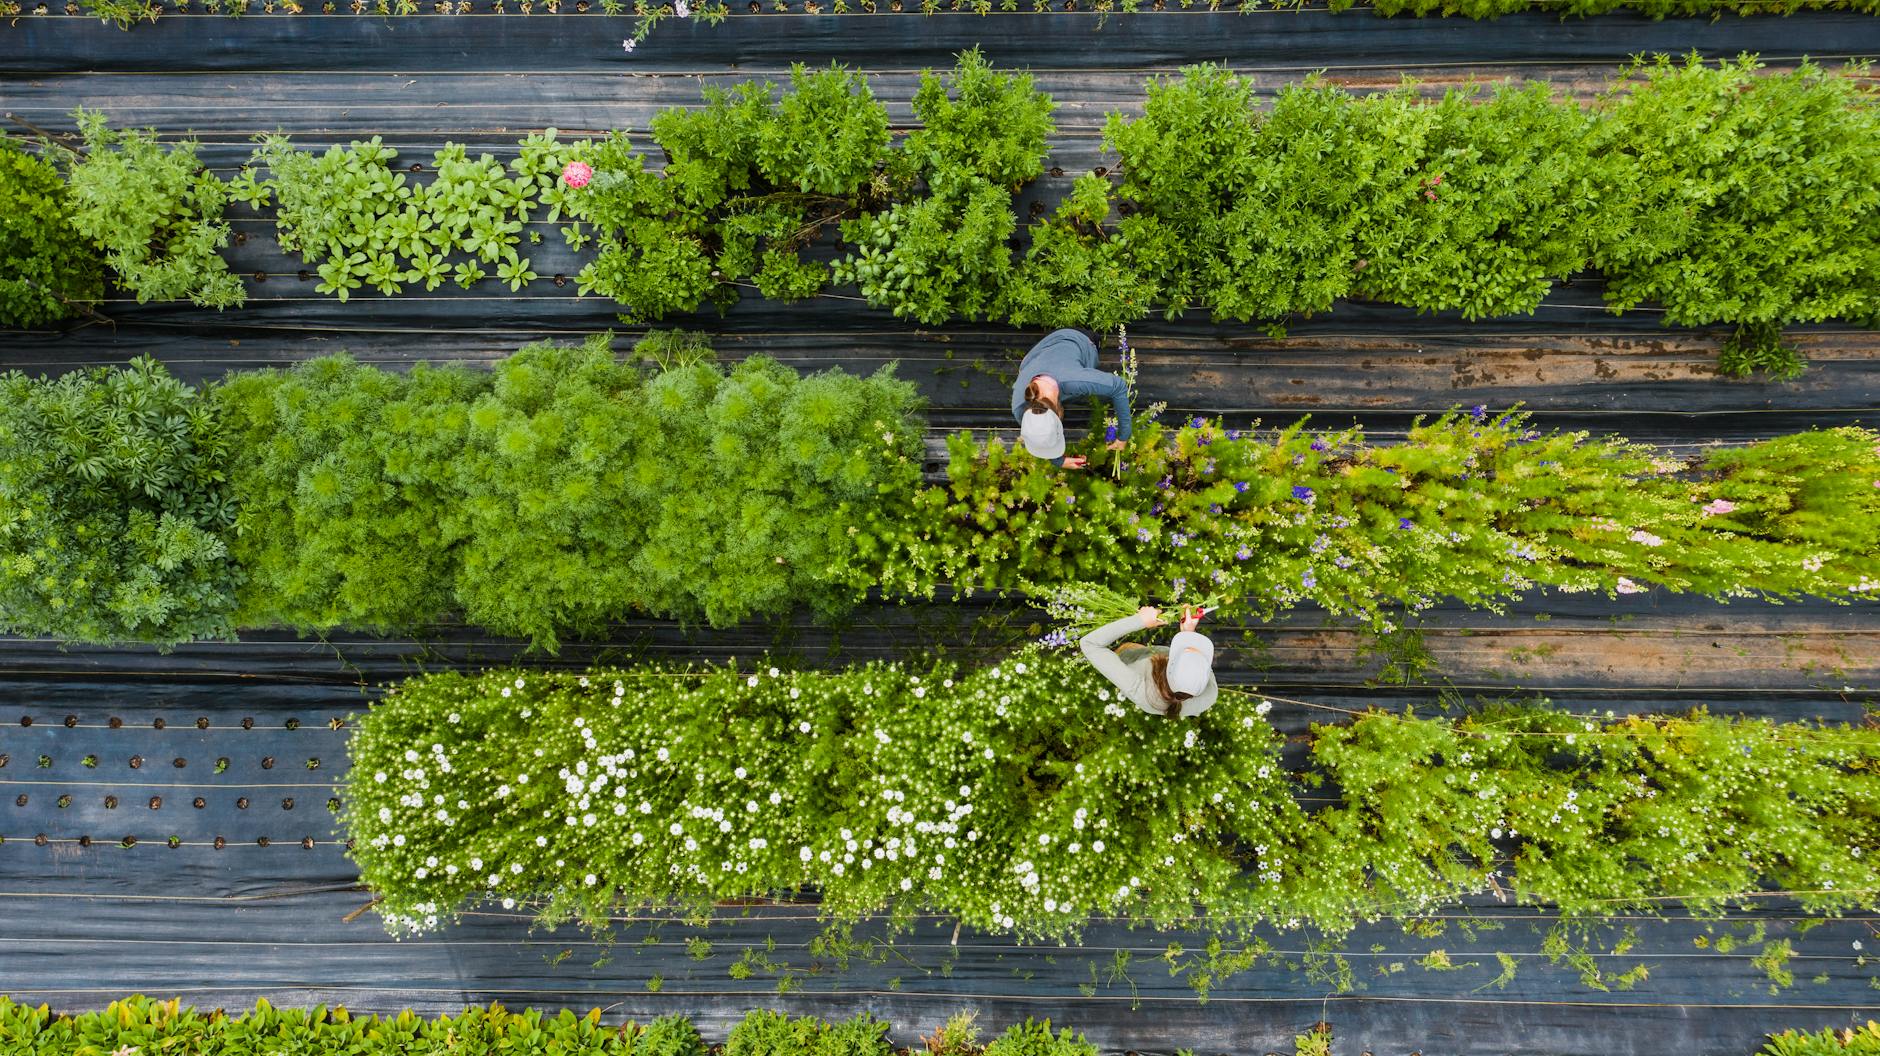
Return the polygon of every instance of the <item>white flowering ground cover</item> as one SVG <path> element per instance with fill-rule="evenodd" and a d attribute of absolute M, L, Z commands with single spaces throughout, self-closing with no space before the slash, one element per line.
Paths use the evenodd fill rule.
<path fill-rule="evenodd" d="M 368 715 L 355 739 L 346 811 L 354 855 L 393 933 L 423 933 L 477 904 L 530 905 L 549 923 L 573 916 L 599 927 L 620 906 L 671 904 L 704 913 L 716 900 L 814 893 L 831 920 L 935 913 L 1022 938 L 1073 937 L 1089 915 L 1236 929 L 1263 922 L 1337 930 L 1387 914 L 1419 912 L 1491 888 L 1580 917 L 1655 909 L 1673 898 L 1702 913 L 1773 887 L 1826 914 L 1873 903 L 1880 880 L 1868 851 L 1880 836 L 1880 731 L 1707 717 L 1595 719 L 1506 704 L 1457 720 L 1377 714 L 1314 731 L 1310 768 L 1287 772 L 1258 696 L 1233 693 L 1197 720 L 1160 720 L 1120 704 L 1084 663 L 1031 649 L 979 670 L 880 663 L 834 673 L 639 670 L 426 676 L 403 683 Z M 1308 812 L 1296 795 L 1318 785 L 1338 791 L 1333 806 Z"/>

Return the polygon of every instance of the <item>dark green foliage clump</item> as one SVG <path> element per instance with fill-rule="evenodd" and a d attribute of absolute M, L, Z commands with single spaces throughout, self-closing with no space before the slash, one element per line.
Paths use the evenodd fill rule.
<path fill-rule="evenodd" d="M 65 318 L 78 308 L 101 297 L 102 269 L 96 253 L 71 224 L 69 195 L 55 166 L 20 149 L 12 139 L 0 136 L 0 326 L 31 327 Z"/>
<path fill-rule="evenodd" d="M 138 641 L 167 645 L 196 638 L 232 636 L 234 595 L 240 577 L 226 545 L 237 516 L 232 491 L 226 482 L 227 441 L 209 404 L 146 357 L 121 370 L 101 368 L 51 379 L 34 379 L 15 371 L 0 376 L 0 630 L 86 642 Z"/>
<path fill-rule="evenodd" d="M 1652 301 L 1664 305 L 1667 322 L 1684 326 L 1723 322 L 1761 328 L 1761 334 L 1738 334 L 1728 372 L 1766 369 L 1782 377 L 1800 365 L 1768 335 L 1784 323 L 1842 319 L 1860 322 L 1880 320 L 1880 98 L 1856 76 L 1837 76 L 1807 62 L 1787 73 L 1759 76 L 1751 57 L 1707 67 L 1694 56 L 1682 65 L 1661 56 L 1630 68 L 1609 91 L 1601 149 L 1625 160 L 1631 168 L 1624 206 L 1628 214 L 1624 235 L 1602 245 L 1593 263 L 1609 277 L 1608 302 L 1617 310 Z"/>
<path fill-rule="evenodd" d="M 827 267 L 803 259 L 799 253 L 861 202 L 879 196 L 878 171 L 888 158 L 888 116 L 861 75 L 836 66 L 812 72 L 800 64 L 793 67 L 790 88 L 774 103 L 770 82 L 749 82 L 728 90 L 708 86 L 704 108 L 664 110 L 652 123 L 652 137 L 671 160 L 664 172 L 649 172 L 623 132 L 579 147 L 570 154 L 592 164 L 597 174 L 585 193 L 569 196 L 569 216 L 595 226 L 600 255 L 577 276 L 580 292 L 597 291 L 622 302 L 630 319 L 653 319 L 694 309 L 708 299 L 724 307 L 737 300 L 739 283 L 750 283 L 767 297 L 789 300 L 814 295 L 828 282 Z"/>
<path fill-rule="evenodd" d="M 858 250 L 837 264 L 837 279 L 857 284 L 868 302 L 924 323 L 1001 314 L 1000 297 L 1012 271 L 1010 241 L 1016 228 L 1011 196 L 1023 184 L 1042 174 L 1055 103 L 1035 88 L 1029 74 L 1000 74 L 976 49 L 963 53 L 949 78 L 925 70 L 912 106 L 923 127 L 911 133 L 890 167 L 904 183 L 924 184 L 925 195 L 903 197 L 888 209 L 843 224 L 842 233 Z"/>

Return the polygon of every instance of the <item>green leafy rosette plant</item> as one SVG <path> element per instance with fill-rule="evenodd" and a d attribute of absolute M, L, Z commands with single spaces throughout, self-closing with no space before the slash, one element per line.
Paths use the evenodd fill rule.
<path fill-rule="evenodd" d="M 231 614 L 241 573 L 229 557 L 227 540 L 236 519 L 236 499 L 226 480 L 227 439 L 211 405 L 146 357 L 121 370 L 102 368 L 41 380 L 11 371 L 0 377 L 0 630 L 85 642 L 149 642 L 165 646 L 196 638 L 233 637 Z"/>
<path fill-rule="evenodd" d="M 230 230 L 222 215 L 230 196 L 227 186 L 199 163 L 194 140 L 182 140 L 165 149 L 151 129 L 110 130 L 102 113 L 80 109 L 74 115 L 84 142 L 82 153 L 58 148 L 68 165 L 72 225 L 100 248 L 120 287 L 144 301 L 189 300 L 199 306 L 223 309 L 242 305 L 246 297 L 240 282 L 217 252 L 229 243 Z"/>
<path fill-rule="evenodd" d="M 0 136 L 0 326 L 31 327 L 66 318 L 101 297 L 102 269 L 97 253 L 72 224 L 70 196 L 55 166 L 26 152 L 10 137 Z"/>

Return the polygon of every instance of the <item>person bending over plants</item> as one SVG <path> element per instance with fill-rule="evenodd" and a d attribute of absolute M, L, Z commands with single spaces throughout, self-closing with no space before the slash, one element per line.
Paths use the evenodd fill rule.
<path fill-rule="evenodd" d="M 1197 716 L 1214 705 L 1219 691 L 1212 669 L 1213 646 L 1210 639 L 1196 630 L 1206 610 L 1185 608 L 1181 628 L 1168 647 L 1154 647 L 1128 642 L 1111 650 L 1111 644 L 1133 630 L 1157 627 L 1165 623 L 1156 607 L 1144 606 L 1137 612 L 1090 631 L 1080 640 L 1080 648 L 1092 665 L 1121 691 L 1122 695 L 1146 711 L 1172 719 Z"/>
<path fill-rule="evenodd" d="M 1029 453 L 1069 468 L 1083 468 L 1087 460 L 1082 456 L 1065 456 L 1064 399 L 1097 396 L 1111 400 L 1118 424 L 1115 438 L 1108 444 L 1110 450 L 1121 450 L 1132 433 L 1128 383 L 1122 377 L 1096 369 L 1098 350 L 1094 341 L 1082 331 L 1066 328 L 1049 333 L 1029 351 L 1022 362 L 1013 389 L 1012 410 L 1021 425 L 1021 440 Z"/>

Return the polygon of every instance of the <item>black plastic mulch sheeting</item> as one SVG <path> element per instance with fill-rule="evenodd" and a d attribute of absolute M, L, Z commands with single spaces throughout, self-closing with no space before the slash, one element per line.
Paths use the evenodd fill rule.
<path fill-rule="evenodd" d="M 638 620 L 549 658 L 457 625 L 392 639 L 343 634 L 324 642 L 268 632 L 170 654 L 1 640 L 0 991 L 79 1010 L 135 990 L 234 1008 L 256 999 L 440 1012 L 479 1002 L 698 1016 L 715 1037 L 748 1007 L 888 1017 L 904 1043 L 968 1006 L 992 1029 L 1029 1014 L 1080 1027 L 1106 1049 L 1267 1052 L 1323 1017 L 1344 1052 L 1749 1053 L 1766 1030 L 1845 1025 L 1880 1009 L 1852 943 L 1880 949 L 1880 916 L 1865 914 L 1797 933 L 1794 907 L 1769 898 L 1734 927 L 1796 942 L 1795 987 L 1774 994 L 1751 961 L 1759 942 L 1725 954 L 1693 945 L 1703 923 L 1636 920 L 1636 946 L 1616 956 L 1622 924 L 1592 938 L 1602 970 L 1649 964 L 1652 977 L 1633 992 L 1598 993 L 1539 953 L 1549 915 L 1486 901 L 1456 913 L 1441 937 L 1412 937 L 1393 924 L 1364 929 L 1338 943 L 1359 988 L 1345 995 L 1304 964 L 1309 935 L 1269 935 L 1292 963 L 1237 973 L 1202 1003 L 1161 958 L 1171 938 L 1193 948 L 1201 938 L 1094 926 L 1079 949 L 1020 947 L 929 920 L 887 954 L 816 966 L 804 943 L 820 930 L 804 907 L 757 906 L 700 930 L 676 922 L 623 924 L 609 962 L 576 931 L 537 936 L 515 914 L 479 914 L 434 938 L 392 943 L 366 905 L 326 804 L 345 776 L 344 725 L 386 681 L 443 667 L 779 657 L 818 666 L 936 648 L 974 660 L 1031 630 L 1036 613 L 986 597 L 953 606 L 868 607 L 834 629 L 797 619 L 712 633 Z M 1264 94 L 1316 68 L 1359 90 L 1389 86 L 1405 70 L 1440 85 L 1508 75 L 1541 78 L 1582 99 L 1635 51 L 1763 52 L 1770 61 L 1880 54 L 1880 18 L 1830 13 L 1782 19 L 1380 20 L 1367 13 L 1155 14 L 1106 21 L 1084 15 L 747 16 L 717 28 L 667 24 L 629 56 L 619 48 L 631 20 L 579 15 L 169 17 L 127 35 L 82 18 L 27 17 L 0 31 L 0 108 L 59 132 L 79 102 L 170 135 L 197 129 L 212 168 L 239 166 L 253 133 L 281 128 L 309 147 L 382 133 L 412 163 L 451 139 L 506 157 L 524 132 L 552 124 L 576 134 L 644 124 L 655 108 L 696 102 L 698 81 L 781 75 L 790 61 L 845 61 L 871 71 L 897 125 L 906 121 L 913 72 L 977 43 L 1001 66 L 1031 67 L 1062 105 L 1048 173 L 1020 198 L 1021 213 L 1099 164 L 1102 114 L 1139 105 L 1145 72 L 1213 58 L 1251 74 Z M 1525 400 L 1544 422 L 1690 447 L 1871 418 L 1880 390 L 1880 342 L 1851 326 L 1795 328 L 1815 366 L 1792 385 L 1722 384 L 1708 374 L 1719 331 L 1664 330 L 1649 310 L 1611 317 L 1591 277 L 1557 289 L 1536 317 L 1472 322 L 1359 303 L 1295 325 L 1284 343 L 1198 314 L 1134 326 L 1147 399 L 1168 399 L 1174 411 L 1365 424 L 1387 436 L 1420 411 Z M 1426 620 L 1427 642 L 1454 690 L 1469 698 L 1538 690 L 1571 711 L 1715 710 L 1793 720 L 1859 721 L 1880 671 L 1876 607 L 1721 605 L 1654 594 L 1622 599 L 1536 598 L 1501 616 L 1439 609 Z M 251 306 L 224 314 L 113 300 L 107 325 L 0 337 L 0 366 L 54 372 L 151 353 L 191 381 L 348 348 L 371 363 L 497 358 L 530 339 L 578 336 L 615 323 L 612 304 L 551 285 L 338 301 L 318 294 L 274 243 L 269 218 L 237 207 L 232 265 L 250 278 Z M 765 353 L 802 368 L 870 369 L 893 359 L 928 398 L 936 427 L 1009 428 L 1001 379 L 1038 333 L 988 323 L 919 328 L 838 298 L 790 306 L 746 300 L 730 313 L 666 321 L 710 330 L 726 358 Z M 1376 688 L 1350 628 L 1304 613 L 1252 628 L 1260 644 L 1221 642 L 1224 679 L 1282 696 L 1272 716 L 1288 734 L 1367 706 L 1435 710 L 1440 688 Z M 772 938 L 786 967 L 735 981 L 728 966 Z M 577 266 L 548 229 L 528 250 L 545 276 Z M 1439 948 L 1461 969 L 1437 973 L 1414 963 Z M 703 961 L 684 947 L 696 933 L 714 944 Z M 1505 989 L 1496 952 L 1518 960 Z M 779 970 L 800 990 L 778 996 Z"/>
<path fill-rule="evenodd" d="M 24 73 L 169 69 L 251 71 L 295 69 L 419 71 L 497 69 L 628 75 L 642 70 L 784 68 L 793 62 L 844 62 L 866 68 L 948 66 L 957 52 L 980 44 L 999 64 L 1059 67 L 1096 65 L 1143 69 L 1206 61 L 1280 67 L 1304 73 L 1330 65 L 1390 68 L 1443 64 L 1495 65 L 1554 61 L 1623 63 L 1638 52 L 1842 56 L 1880 52 L 1880 18 L 1849 12 L 1818 12 L 1785 18 L 1649 19 L 1629 13 L 1566 21 L 1543 14 L 1512 15 L 1486 22 L 1433 18 L 1381 19 L 1367 12 L 1265 11 L 1242 14 L 1193 11 L 1110 17 L 1033 13 L 907 17 L 862 14 L 817 16 L 734 13 L 719 27 L 669 21 L 628 54 L 621 47 L 635 20 L 594 15 L 418 16 L 166 17 L 126 34 L 90 18 L 19 18 L 4 39 L 6 69 Z M 241 88 L 231 85 L 230 103 L 240 103 Z M 581 93 L 577 80 L 566 85 L 567 95 Z"/>
<path fill-rule="evenodd" d="M 451 664 L 447 641 L 339 642 L 331 648 L 275 642 L 189 647 L 167 658 L 140 651 L 56 653 L 15 642 L 0 712 L 0 901 L 7 923 L 0 941 L 0 991 L 67 1009 L 91 1008 L 127 991 L 180 996 L 203 1007 L 243 1007 L 262 995 L 277 1003 L 342 1003 L 356 1010 L 441 1012 L 498 999 L 512 1006 L 602 1008 L 621 1019 L 682 1011 L 718 1037 L 749 1007 L 778 1007 L 835 1018 L 866 1010 L 891 1020 L 902 1043 L 967 1007 L 991 1027 L 1031 1014 L 1081 1028 L 1107 1050 L 1267 1052 L 1321 1018 L 1333 1024 L 1340 1052 L 1573 1053 L 1750 1052 L 1766 1030 L 1849 1024 L 1875 1011 L 1873 964 L 1857 965 L 1854 942 L 1874 942 L 1880 917 L 1864 913 L 1799 932 L 1796 908 L 1774 897 L 1718 928 L 1691 921 L 1673 905 L 1662 920 L 1626 918 L 1584 939 L 1605 973 L 1648 964 L 1651 978 L 1631 992 L 1598 993 L 1540 952 L 1552 916 L 1483 899 L 1444 913 L 1445 932 L 1416 938 L 1392 923 L 1367 928 L 1321 948 L 1318 935 L 1261 931 L 1284 956 L 1231 975 L 1200 1003 L 1184 975 L 1162 957 L 1171 941 L 1199 951 L 1205 935 L 1132 930 L 1097 921 L 1077 948 L 1014 946 L 1004 937 L 953 932 L 952 921 L 924 920 L 892 946 L 857 952 L 844 966 L 812 955 L 805 944 L 821 931 L 810 906 L 731 907 L 706 928 L 658 917 L 621 922 L 610 951 L 574 929 L 532 934 L 525 917 L 492 907 L 430 938 L 392 942 L 371 912 L 345 919 L 367 904 L 327 801 L 344 794 L 345 737 L 373 694 L 355 682 Z M 1735 694 L 1677 690 L 1678 675 L 1645 669 L 1631 690 L 1565 690 L 1555 704 L 1575 710 L 1655 710 L 1701 698 L 1724 710 L 1792 717 L 1798 712 L 1855 720 L 1860 705 L 1801 685 Z M 1751 960 L 1766 948 L 1754 941 L 1726 954 L 1693 944 L 1700 935 L 1754 935 L 1794 942 L 1796 986 L 1775 993 Z M 1294 694 L 1329 707 L 1427 705 L 1427 692 L 1345 690 Z M 1355 989 L 1339 994 L 1310 956 L 1343 955 Z M 1281 703 L 1273 716 L 1289 734 L 1332 715 Z M 773 965 L 740 982 L 728 970 L 750 949 Z M 1459 969 L 1438 973 L 1416 963 L 1438 949 Z M 1498 987 L 1499 952 L 1515 958 L 1515 978 Z M 698 652 L 720 656 L 739 648 L 704 637 Z M 695 960 L 685 943 L 696 936 L 711 942 L 710 956 Z M 1847 677 L 1872 680 L 1871 663 Z"/>

